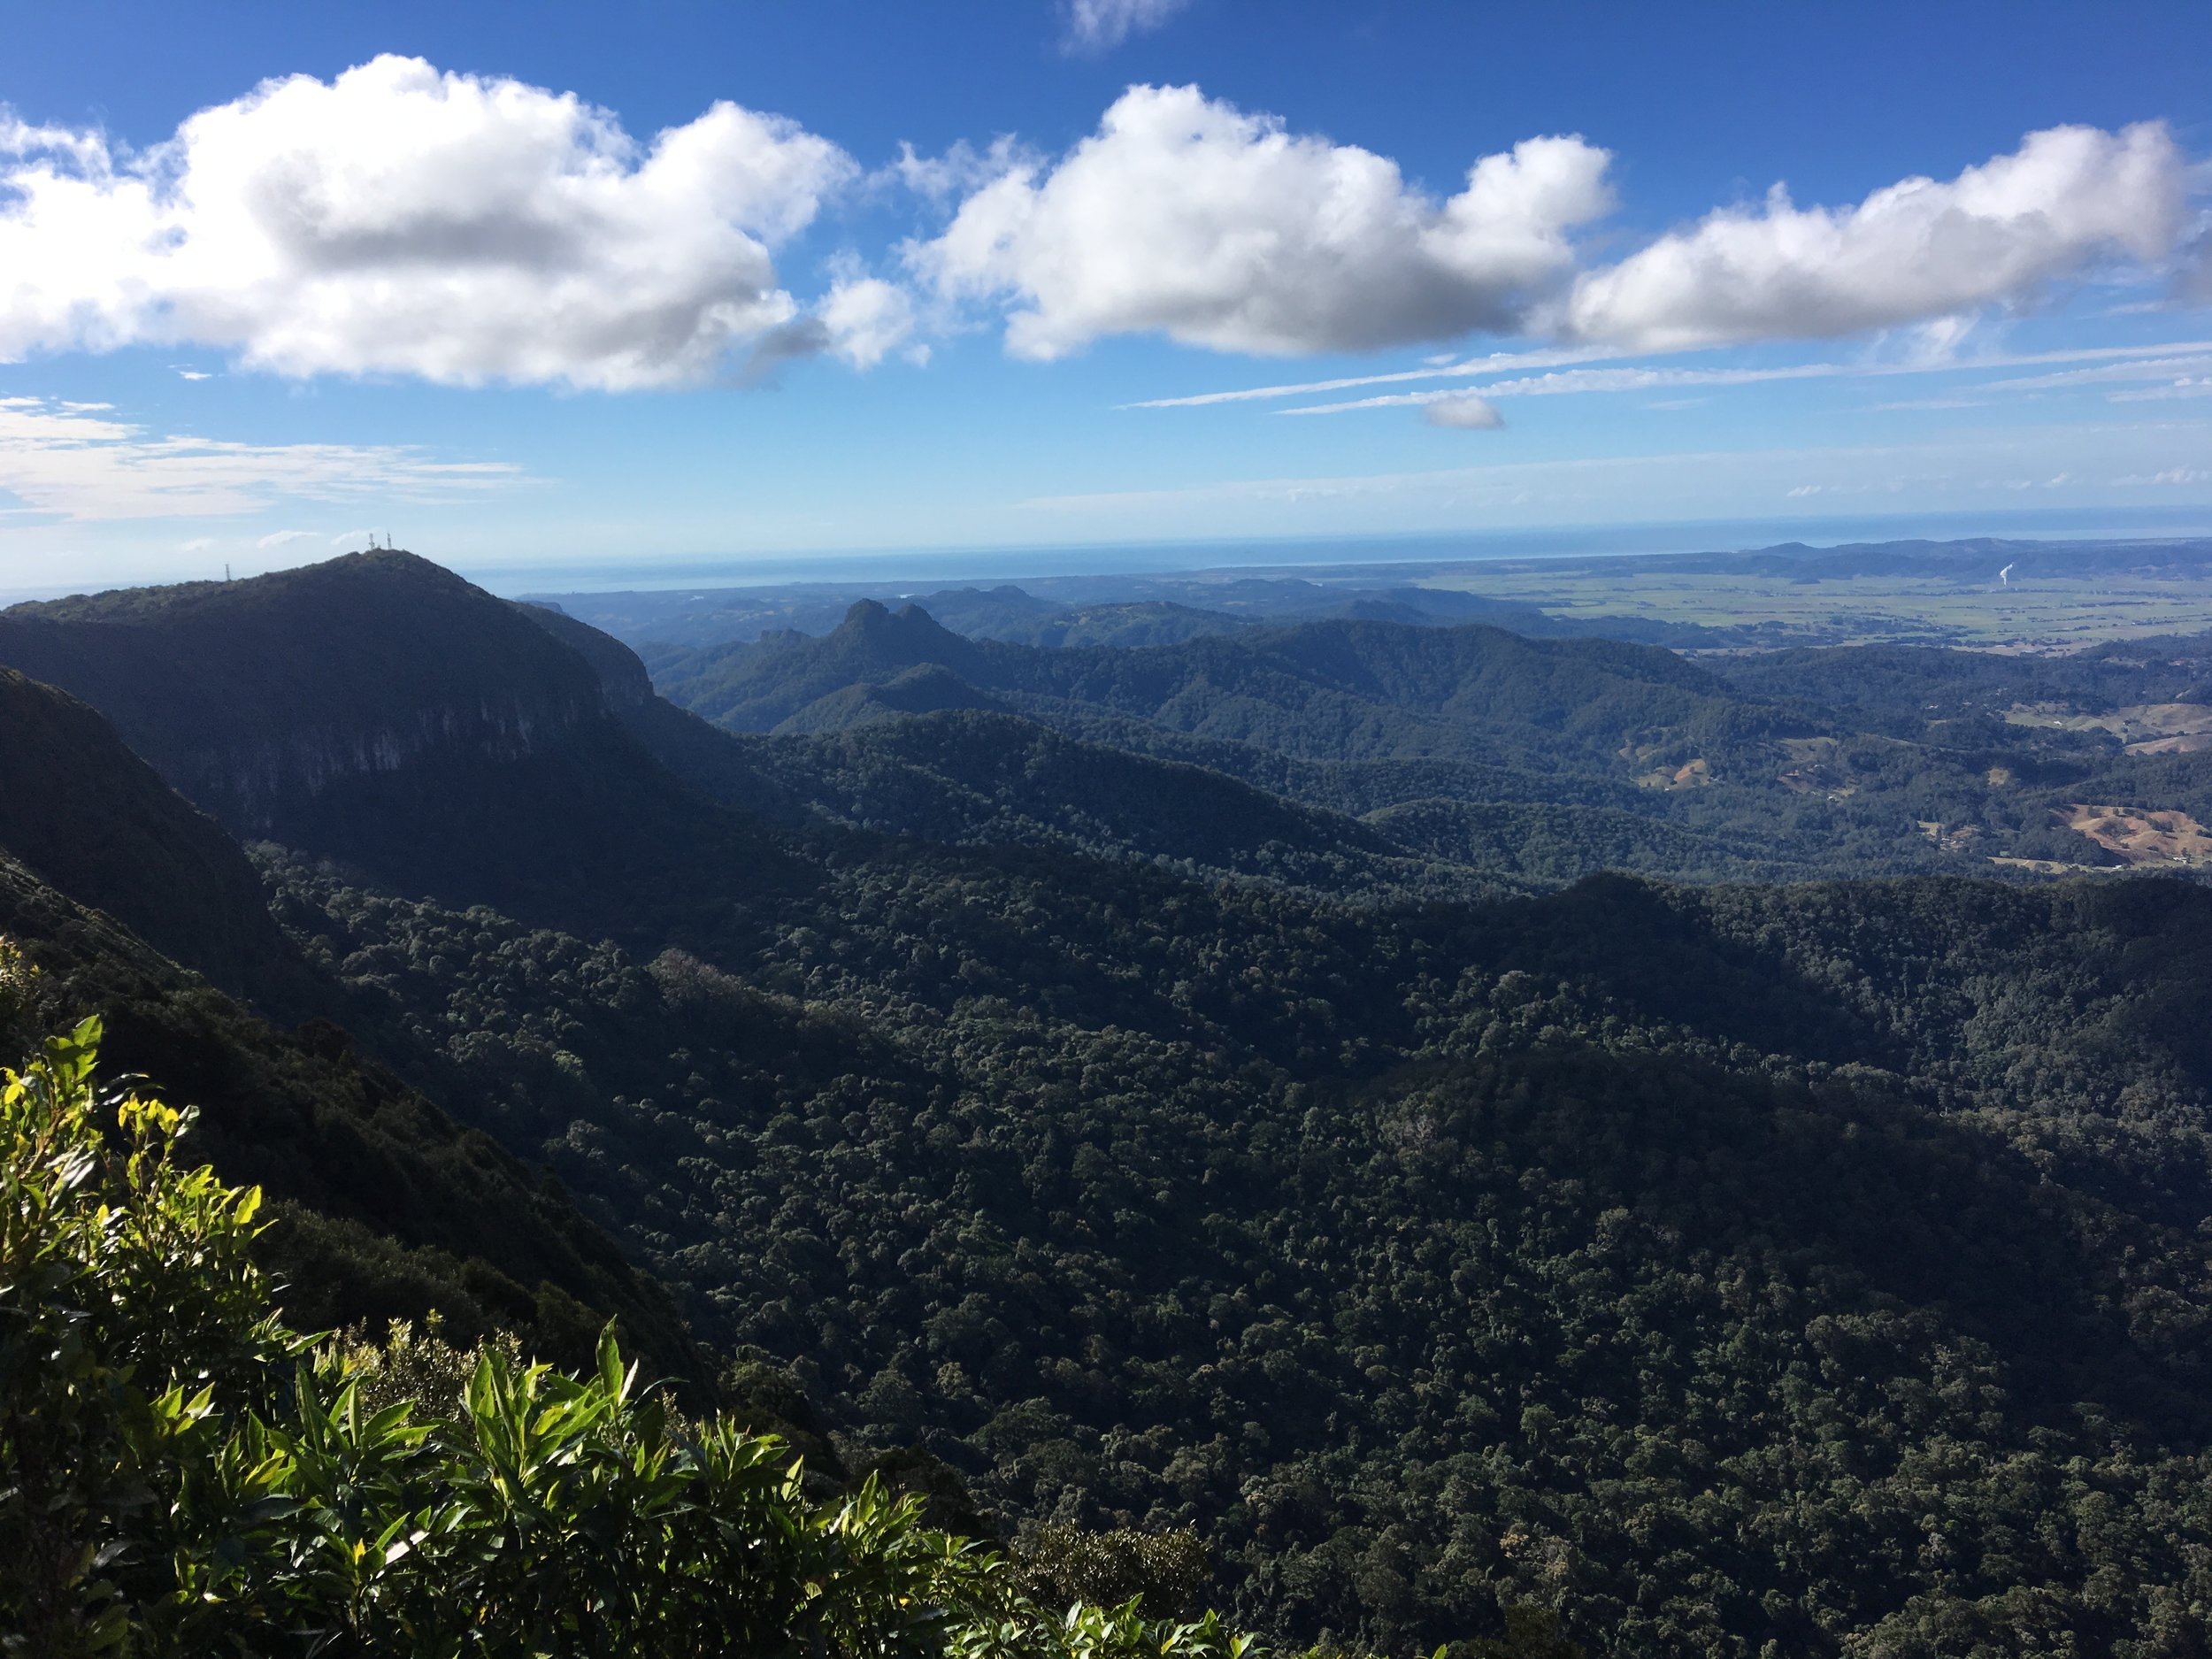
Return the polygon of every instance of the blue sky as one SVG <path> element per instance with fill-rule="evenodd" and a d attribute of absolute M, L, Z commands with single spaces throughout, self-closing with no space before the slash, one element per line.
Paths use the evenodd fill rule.
<path fill-rule="evenodd" d="M 2212 18 L 2201 4 L 1327 6 L 1248 0 L 1010 0 L 966 4 L 123 6 L 14 8 L 0 88 L 0 593 L 258 570 L 360 545 L 372 528 L 472 572 L 668 567 L 795 552 L 1518 531 L 1639 521 L 2064 515 L 2066 522 L 2212 519 Z"/>

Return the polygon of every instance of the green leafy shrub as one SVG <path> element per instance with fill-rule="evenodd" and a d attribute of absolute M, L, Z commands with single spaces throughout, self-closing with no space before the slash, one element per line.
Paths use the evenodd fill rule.
<path fill-rule="evenodd" d="M 20 1655 L 165 1654 L 591 1655 L 1045 1655 L 1051 1659 L 1240 1659 L 1249 1646 L 1210 1615 L 1192 1624 L 1156 1622 L 1138 1602 L 1042 1613 L 999 1556 L 919 1522 L 920 1501 L 870 1479 L 833 1500 L 814 1501 L 786 1443 L 725 1418 L 695 1424 L 673 1413 L 603 1334 L 595 1369 L 580 1377 L 523 1361 L 511 1340 L 458 1351 L 434 1331 L 396 1325 L 380 1344 L 358 1331 L 319 1343 L 284 1329 L 250 1253 L 260 1198 L 173 1156 L 192 1116 L 130 1093 L 103 1097 L 95 1085 L 99 1024 L 88 1020 L 0 1083 L 0 1651 Z"/>
<path fill-rule="evenodd" d="M 1126 1528 L 1093 1533 L 1066 1525 L 1047 1525 L 1024 1539 L 1017 1555 L 1033 1599 L 1050 1607 L 1081 1602 L 1113 1606 L 1133 1601 L 1144 1615 L 1156 1618 L 1187 1616 L 1210 1578 L 1211 1561 L 1206 1545 L 1192 1527 L 1156 1533 Z"/>
<path fill-rule="evenodd" d="M 33 1012 L 40 989 L 38 972 L 12 941 L 0 935 L 0 1041 L 14 1044 L 20 1028 Z"/>

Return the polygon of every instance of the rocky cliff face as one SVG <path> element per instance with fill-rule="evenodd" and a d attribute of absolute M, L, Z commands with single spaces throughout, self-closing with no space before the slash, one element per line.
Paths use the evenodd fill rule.
<path fill-rule="evenodd" d="M 589 664 L 597 677 L 607 706 L 617 710 L 638 707 L 656 696 L 649 671 L 635 651 L 620 641 L 549 604 L 513 602 L 514 610 L 557 641 L 573 650 Z"/>
<path fill-rule="evenodd" d="M 430 758 L 466 757 L 491 763 L 515 761 L 540 752 L 601 712 L 595 699 L 531 705 L 516 697 L 487 697 L 468 705 L 451 704 L 411 710 L 398 720 L 355 720 L 307 727 L 246 744 L 224 743 L 185 749 L 169 767 L 179 787 L 244 833 L 273 833 L 281 829 L 290 808 L 344 781 L 381 773 L 396 773 Z"/>
<path fill-rule="evenodd" d="M 242 834 L 280 836 L 296 810 L 344 781 L 457 761 L 511 763 L 558 748 L 608 713 L 611 700 L 592 664 L 510 606 L 433 565 L 403 553 L 377 552 L 246 581 L 130 591 L 15 608 L 0 615 L 0 662 L 90 703 L 175 787 Z"/>

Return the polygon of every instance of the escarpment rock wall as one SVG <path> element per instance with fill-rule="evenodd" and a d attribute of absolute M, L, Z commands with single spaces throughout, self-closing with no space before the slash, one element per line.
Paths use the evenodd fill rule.
<path fill-rule="evenodd" d="M 487 696 L 472 706 L 446 705 L 412 710 L 401 718 L 356 724 L 315 725 L 251 742 L 172 752 L 159 767 L 179 790 L 242 832 L 266 832 L 280 826 L 288 806 L 351 779 L 399 772 L 431 756 L 495 764 L 518 760 L 557 744 L 565 734 L 603 712 L 596 696 L 551 705 Z"/>

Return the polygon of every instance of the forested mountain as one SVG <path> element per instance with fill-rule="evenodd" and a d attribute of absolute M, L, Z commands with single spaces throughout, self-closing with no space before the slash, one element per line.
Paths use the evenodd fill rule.
<path fill-rule="evenodd" d="M 1210 1595 L 1263 1630 L 1403 1654 L 1496 1632 L 1508 1606 L 1557 1608 L 1576 1640 L 1601 1654 L 2192 1653 L 2210 1640 L 2212 1514 L 2201 1460 L 2212 1422 L 2212 1054 L 2200 1007 L 2212 962 L 2212 890 L 2170 879 L 1998 884 L 1947 878 L 1755 887 L 1576 877 L 1637 836 L 1648 868 L 1715 874 L 1684 859 L 1858 857 L 1832 815 L 1796 848 L 1763 856 L 1730 801 L 1729 769 L 1757 755 L 1835 782 L 1740 784 L 1811 814 L 1847 787 L 1893 810 L 1965 780 L 2021 815 L 2085 778 L 2188 780 L 2201 755 L 2128 752 L 2116 733 L 1994 721 L 2004 753 L 1890 729 L 1932 676 L 1916 658 L 1840 729 L 1822 664 L 1774 678 L 1622 645 L 1361 621 L 1251 630 L 1146 649 L 1033 649 L 950 635 L 923 613 L 862 609 L 830 636 L 710 656 L 699 705 L 760 727 L 921 674 L 994 703 L 738 736 L 643 694 L 634 657 L 565 619 L 502 605 L 396 556 L 183 599 L 195 649 L 157 595 L 0 619 L 0 649 L 26 634 L 201 804 L 250 833 L 271 914 L 360 1051 L 269 1037 L 319 1091 L 356 1076 L 363 1112 L 447 1110 L 486 1136 L 487 1199 L 446 1186 L 300 1201 L 412 1245 L 496 1260 L 488 1229 L 543 1241 L 508 1206 L 541 1163 L 720 1351 L 803 1387 L 849 1461 L 916 1447 L 965 1478 L 997 1526 L 1195 1526 L 1213 1553 Z M 303 731 L 387 731 L 457 687 L 495 710 L 557 685 L 572 713 L 509 742 L 465 721 L 417 751 L 250 796 L 192 757 Z M 325 701 L 287 698 L 300 662 L 268 642 L 329 628 L 384 667 Z M 204 731 L 130 701 L 124 657 L 150 627 L 189 706 Z M 50 955 L 95 923 L 25 902 L 0 924 Z M 1547 893 L 1504 897 L 1473 880 L 1511 841 Z M 173 1094 L 215 1094 L 225 1073 L 151 1048 Z M 2146 676 L 2032 701 L 2185 687 L 2170 657 Z M 1674 742 L 1722 782 L 1645 784 Z M 461 1210 L 449 1238 L 401 1227 L 413 1203 Z M 423 638 L 452 658 L 412 683 Z"/>
<path fill-rule="evenodd" d="M 265 837 L 348 860 L 406 890 L 498 903 L 524 915 L 623 936 L 680 912 L 710 931 L 722 915 L 700 917 L 687 887 L 731 896 L 787 877 L 778 853 L 745 821 L 706 806 L 637 747 L 616 718 L 632 696 L 620 674 L 629 652 L 579 626 L 566 644 L 546 631 L 561 619 L 506 604 L 419 557 L 389 552 L 361 555 L 249 581 L 119 592 L 0 611 L 0 662 L 65 689 L 96 708 L 170 783 L 241 838 Z M 582 635 L 608 648 L 588 661 L 572 645 Z"/>
<path fill-rule="evenodd" d="M 661 664 L 658 682 L 666 695 L 732 730 L 771 731 L 845 686 L 877 683 L 923 664 L 943 666 L 982 691 L 1153 721 L 1195 735 L 1248 741 L 1323 760 L 1424 757 L 1494 759 L 1508 745 L 1525 763 L 1559 741 L 1625 725 L 1683 724 L 1719 706 L 1724 687 L 1671 652 L 1602 641 L 1538 642 L 1488 626 L 1432 629 L 1367 622 L 1318 623 L 1140 649 L 1025 648 L 956 635 L 913 604 L 894 612 L 865 601 L 820 640 L 786 634 Z M 1486 728 L 1477 737 L 1456 716 L 1481 709 Z"/>
<path fill-rule="evenodd" d="M 89 709 L 53 690 L 0 670 L 0 930 L 39 970 L 37 995 L 0 1037 L 13 1045 L 35 1028 L 102 1016 L 115 1069 L 154 1076 L 204 1109 L 196 1148 L 231 1179 L 261 1184 L 275 1201 L 275 1229 L 264 1238 L 266 1263 L 287 1285 L 289 1309 L 306 1326 L 442 1314 L 461 1338 L 508 1328 L 573 1363 L 588 1356 L 601 1322 L 612 1315 L 657 1363 L 696 1384 L 711 1375 L 661 1286 L 636 1271 L 560 1192 L 357 1052 L 334 1016 L 349 1017 L 353 1001 L 334 979 L 317 975 L 270 916 L 261 879 L 235 843 L 160 781 Z M 246 1002 L 306 1021 L 295 1036 L 271 1026 Z M 151 947 L 152 938 L 192 964 L 191 972 Z"/>
<path fill-rule="evenodd" d="M 1194 873 L 1262 879 L 1321 892 L 1465 892 L 1500 888 L 1500 878 L 1448 867 L 1450 856 L 1410 854 L 1394 837 L 1347 815 L 1301 805 L 1215 771 L 1071 739 L 1047 726 L 1005 713 L 961 710 L 864 722 L 805 742 L 717 736 L 726 752 L 723 779 L 701 771 L 695 780 L 729 802 L 778 814 L 795 825 L 825 820 L 887 835 L 965 846 L 1042 846 L 1162 863 Z"/>
<path fill-rule="evenodd" d="M 837 1423 L 877 1445 L 919 1439 L 1008 1516 L 1201 1525 L 1238 1611 L 1280 1629 L 1333 1629 L 1396 1651 L 1487 1624 L 1500 1602 L 1541 1599 L 1608 1651 L 1757 1653 L 1779 1627 L 1801 1647 L 2063 1628 L 2093 1647 L 2175 1618 L 2211 1518 L 2192 1508 L 2206 1413 L 2206 1079 L 2199 1008 L 2210 895 L 2155 885 L 2019 892 L 1951 883 L 1694 894 L 1619 882 L 1504 909 L 1357 922 L 1123 877 L 867 865 L 740 974 L 677 954 L 649 964 L 281 871 L 288 908 L 483 1097 L 685 1292 L 710 1334 L 788 1357 Z"/>

